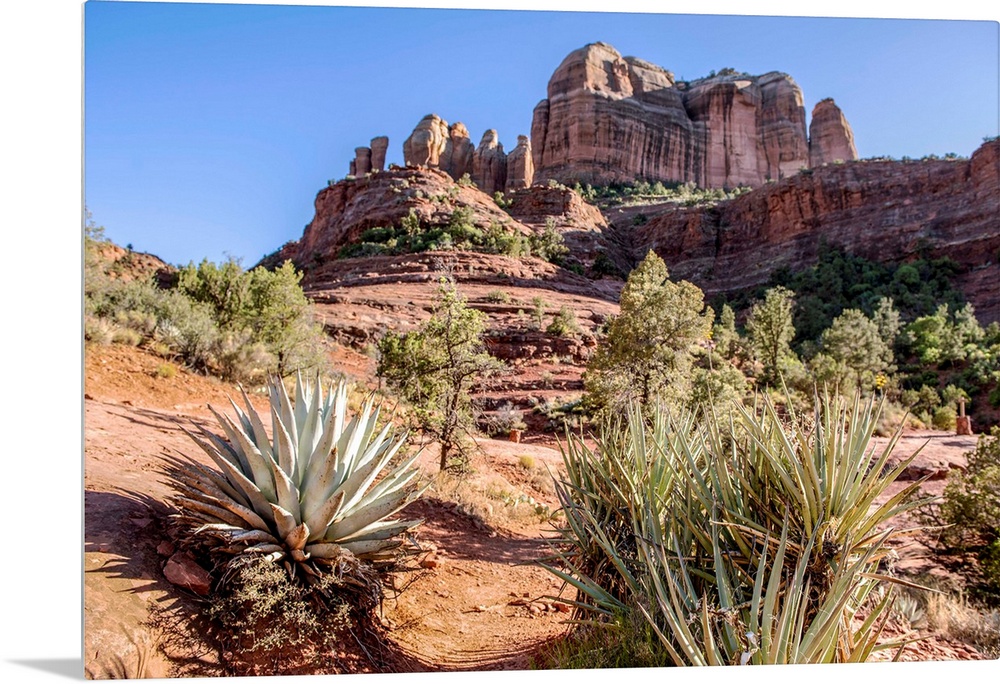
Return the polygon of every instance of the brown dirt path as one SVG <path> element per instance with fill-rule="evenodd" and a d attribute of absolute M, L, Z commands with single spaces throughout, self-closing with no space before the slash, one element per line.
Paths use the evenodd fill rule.
<path fill-rule="evenodd" d="M 180 370 L 171 378 L 158 377 L 155 370 L 163 361 L 132 348 L 113 346 L 87 350 L 85 373 L 84 658 L 89 677 L 164 677 L 179 674 L 216 674 L 218 661 L 211 652 L 168 651 L 173 660 L 159 651 L 165 636 L 144 624 L 162 608 L 174 606 L 183 593 L 164 579 L 162 569 L 167 559 L 160 545 L 166 538 L 161 523 L 166 512 L 161 503 L 170 492 L 160 472 L 164 457 L 179 452 L 203 462 L 208 461 L 181 431 L 181 426 L 195 420 L 215 429 L 206 402 L 224 411 L 236 388 Z M 396 576 L 395 586 L 406 590 L 386 599 L 382 610 L 390 635 L 403 650 L 401 661 L 408 670 L 522 669 L 529 666 L 531 654 L 541 645 L 564 631 L 567 614 L 542 596 L 559 592 L 559 581 L 532 562 L 548 551 L 542 537 L 552 534 L 551 527 L 536 516 L 505 518 L 501 513 L 488 521 L 474 510 L 440 498 L 433 489 L 406 514 L 426 518 L 416 537 L 430 552 L 422 557 L 423 569 Z M 517 459 L 526 452 L 546 463 L 558 463 L 558 454 L 550 449 L 486 440 L 485 452 L 475 460 L 476 476 L 519 492 Z M 436 457 L 430 449 L 423 460 L 431 473 Z M 318 665 L 316 673 L 339 670 Z"/>

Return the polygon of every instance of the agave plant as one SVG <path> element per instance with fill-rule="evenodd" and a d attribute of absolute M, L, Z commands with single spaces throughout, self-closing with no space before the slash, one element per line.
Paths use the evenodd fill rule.
<path fill-rule="evenodd" d="M 317 575 L 318 568 L 358 560 L 376 565 L 394 559 L 403 541 L 405 533 L 423 521 L 387 519 L 420 495 L 414 456 L 384 473 L 405 442 L 405 435 L 393 436 L 391 422 L 378 430 L 379 409 L 369 397 L 361 412 L 347 421 L 347 389 L 343 381 L 324 396 L 318 379 L 313 387 L 299 376 L 296 380 L 294 405 L 280 380 L 268 381 L 272 436 L 267 433 L 262 420 L 242 389 L 245 411 L 230 399 L 236 420 L 211 409 L 225 433 L 225 439 L 199 426 L 201 436 L 185 431 L 219 467 L 218 471 L 190 462 L 175 461 L 172 473 L 180 522 L 189 525 L 194 539 L 225 555 L 258 554 L 274 562 L 286 561 L 292 573 L 301 566 L 307 575 Z"/>

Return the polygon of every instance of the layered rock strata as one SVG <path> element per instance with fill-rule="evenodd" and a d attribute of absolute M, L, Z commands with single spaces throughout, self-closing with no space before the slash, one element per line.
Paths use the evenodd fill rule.
<path fill-rule="evenodd" d="M 632 233 L 636 259 L 652 248 L 665 259 L 674 278 L 691 280 L 710 293 L 735 291 L 766 283 L 774 270 L 784 266 L 796 271 L 814 264 L 823 242 L 878 262 L 892 262 L 921 255 L 952 258 L 963 268 L 957 281 L 984 321 L 1000 320 L 1000 177 L 1000 142 L 995 140 L 980 147 L 969 160 L 855 162 L 825 166 L 755 190 L 716 206 L 674 209 L 653 215 Z"/>
<path fill-rule="evenodd" d="M 554 179 L 564 182 L 584 181 L 599 184 L 640 178 L 670 182 L 693 182 L 702 187 L 758 186 L 766 180 L 787 177 L 810 163 L 802 91 L 789 75 L 773 71 L 757 77 L 727 69 L 716 75 L 689 82 L 677 81 L 670 71 L 634 57 L 624 57 L 609 44 L 593 43 L 570 53 L 555 71 L 548 84 L 547 96 L 534 109 L 531 136 L 535 174 L 539 180 Z"/>

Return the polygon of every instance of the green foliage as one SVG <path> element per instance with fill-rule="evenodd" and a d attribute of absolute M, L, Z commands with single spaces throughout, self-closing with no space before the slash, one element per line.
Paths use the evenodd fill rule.
<path fill-rule="evenodd" d="M 792 316 L 794 293 L 784 287 L 778 286 L 768 290 L 763 300 L 755 303 L 751 309 L 746 326 L 751 347 L 763 366 L 763 380 L 769 384 L 775 384 L 779 378 L 779 371 L 783 360 L 793 356 L 790 345 L 795 333 Z"/>
<path fill-rule="evenodd" d="M 594 187 L 589 184 L 582 187 L 578 181 L 572 189 L 585 200 L 601 207 L 622 206 L 631 206 L 668 201 L 686 206 L 713 205 L 718 202 L 731 199 L 749 190 L 749 188 L 741 186 L 731 190 L 716 188 L 699 188 L 694 182 L 665 184 L 660 181 L 650 182 L 646 180 L 638 180 L 633 182 L 617 183 Z"/>
<path fill-rule="evenodd" d="M 949 474 L 939 512 L 942 522 L 952 526 L 943 530 L 945 542 L 949 545 L 975 549 L 978 553 L 986 591 L 994 603 L 1000 603 L 1000 427 L 994 426 L 989 434 L 981 435 L 974 451 L 967 454 L 967 466 L 965 470 L 954 469 Z"/>
<path fill-rule="evenodd" d="M 963 294 L 951 284 L 959 266 L 948 258 L 932 260 L 919 259 L 896 266 L 874 262 L 845 252 L 840 248 L 825 246 L 820 249 L 817 265 L 794 273 L 784 268 L 772 273 L 771 284 L 784 286 L 794 292 L 796 304 L 793 322 L 796 332 L 793 348 L 797 348 L 805 341 L 818 339 L 821 334 L 843 310 L 851 308 L 872 314 L 879 306 L 880 299 L 891 299 L 894 307 L 905 320 L 932 313 L 942 302 L 956 308 L 963 303 Z"/>
<path fill-rule="evenodd" d="M 273 371 L 282 376 L 301 370 L 316 368 L 322 361 L 320 341 L 322 332 L 313 321 L 311 305 L 299 285 L 302 277 L 289 260 L 273 271 L 259 267 L 245 272 L 235 260 L 229 260 L 220 266 L 205 260 L 199 265 L 190 264 L 179 271 L 178 290 L 193 301 L 210 307 L 219 329 L 232 336 L 242 336 L 250 345 L 260 344 L 273 360 Z"/>
<path fill-rule="evenodd" d="M 441 445 L 440 466 L 442 470 L 453 467 L 464 467 L 468 459 L 469 442 L 467 438 L 474 431 L 475 419 L 470 393 L 474 386 L 502 370 L 504 365 L 485 351 L 483 336 L 486 318 L 483 313 L 468 307 L 452 281 L 442 278 L 432 316 L 416 331 L 405 333 L 388 332 L 378 343 L 379 358 L 377 374 L 392 390 L 412 405 L 417 425 L 426 433 L 434 437 Z"/>
<path fill-rule="evenodd" d="M 708 337 L 714 314 L 710 308 L 705 308 L 702 290 L 687 281 L 673 282 L 669 280 L 667 267 L 660 257 L 651 250 L 628 278 L 621 294 L 619 315 L 610 320 L 606 339 L 600 344 L 588 365 L 584 378 L 588 401 L 595 409 L 616 412 L 629 402 L 638 401 L 645 405 L 657 397 L 672 404 L 682 405 L 687 403 L 690 386 L 690 371 L 693 361 L 692 346 Z"/>
<path fill-rule="evenodd" d="M 581 334 L 582 331 L 580 327 L 575 314 L 572 309 L 564 305 L 559 310 L 549 325 L 546 329 L 546 334 L 562 337 L 575 337 Z"/>
<path fill-rule="evenodd" d="M 910 500 L 920 483 L 910 483 L 879 507 L 871 504 L 895 482 L 911 459 L 886 469 L 898 433 L 881 453 L 869 454 L 869 443 L 881 407 L 856 400 L 823 399 L 810 421 L 793 415 L 786 419 L 765 399 L 753 410 L 738 406 L 733 420 L 657 410 L 647 419 L 635 405 L 626 412 L 627 418 L 606 424 L 592 450 L 582 437 L 570 433 L 564 455 L 566 479 L 556 484 L 566 523 L 551 571 L 578 589 L 578 618 L 595 625 L 619 623 L 621 616 L 642 617 L 657 636 L 660 652 L 676 665 L 863 662 L 876 650 L 899 645 L 879 643 L 880 621 L 890 606 L 893 592 L 883 592 L 891 578 L 879 572 L 880 561 L 891 553 L 888 542 L 901 533 L 885 526 L 890 519 L 924 502 Z"/>
<path fill-rule="evenodd" d="M 488 302 L 499 304 L 508 304 L 512 301 L 509 293 L 504 290 L 492 290 L 485 296 Z"/>
<path fill-rule="evenodd" d="M 855 389 L 868 390 L 875 388 L 877 377 L 894 371 L 892 350 L 886 342 L 876 322 L 854 309 L 845 309 L 820 337 L 822 354 L 830 358 L 830 367 L 834 369 L 825 380 L 830 381 L 836 393 L 852 393 Z"/>
<path fill-rule="evenodd" d="M 553 222 L 549 219 L 546 226 L 541 233 L 534 233 L 528 237 L 529 248 L 532 255 L 558 265 L 562 265 L 564 257 L 568 254 L 569 248 L 565 246 L 562 235 L 556 231 Z"/>
<path fill-rule="evenodd" d="M 201 436 L 187 433 L 218 467 L 215 471 L 177 458 L 169 472 L 176 493 L 172 500 L 180 512 L 176 519 L 186 538 L 214 551 L 225 549 L 224 558 L 259 554 L 275 563 L 284 562 L 292 576 L 304 582 L 323 573 L 364 575 L 372 565 L 392 567 L 399 554 L 403 535 L 421 521 L 387 520 L 422 493 L 413 483 L 418 471 L 413 467 L 416 455 L 399 464 L 392 461 L 406 440 L 392 433 L 392 424 L 379 425 L 380 410 L 370 398 L 349 423 L 347 419 L 347 386 L 342 382 L 324 395 L 318 379 L 314 386 L 298 377 L 293 402 L 278 379 L 268 382 L 271 424 L 270 436 L 245 391 L 243 409 L 231 401 L 236 420 L 212 409 L 226 438 L 199 427 Z"/>

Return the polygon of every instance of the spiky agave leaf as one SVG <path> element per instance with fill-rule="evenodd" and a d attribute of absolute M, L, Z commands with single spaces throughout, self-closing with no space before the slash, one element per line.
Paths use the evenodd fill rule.
<path fill-rule="evenodd" d="M 200 436 L 185 430 L 195 443 L 210 456 L 219 471 L 174 459 L 168 472 L 177 493 L 173 500 L 191 526 L 191 535 L 211 544 L 214 539 L 225 552 L 265 553 L 273 560 L 287 559 L 307 564 L 339 562 L 348 556 L 367 562 L 383 561 L 399 552 L 403 535 L 422 521 L 388 519 L 423 493 L 416 483 L 415 456 L 388 472 L 387 468 L 404 444 L 407 436 L 394 434 L 391 424 L 378 427 L 379 409 L 370 398 L 360 413 L 347 420 L 348 389 L 343 381 L 324 394 L 317 379 L 314 385 L 297 375 L 293 403 L 279 379 L 268 381 L 271 427 L 270 436 L 246 392 L 241 390 L 245 409 L 230 400 L 236 420 L 212 409 L 226 437 L 218 436 L 199 426 Z"/>

